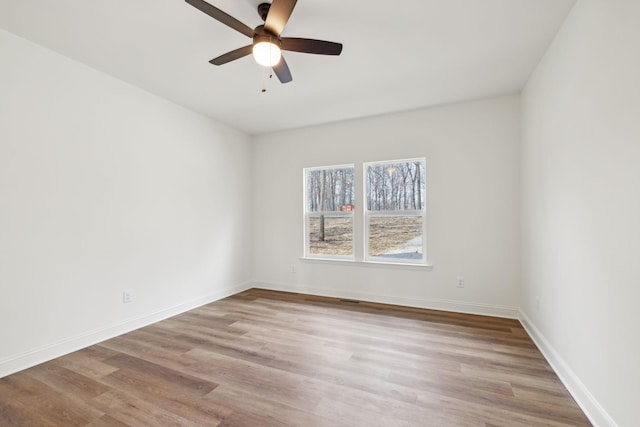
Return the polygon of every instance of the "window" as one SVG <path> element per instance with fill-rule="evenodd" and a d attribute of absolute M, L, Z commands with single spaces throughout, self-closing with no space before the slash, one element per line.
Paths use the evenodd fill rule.
<path fill-rule="evenodd" d="M 342 259 L 401 264 L 426 265 L 425 245 L 426 217 L 425 199 L 426 195 L 425 158 L 364 163 L 362 176 L 364 180 L 356 182 L 354 165 L 310 168 L 304 170 L 305 205 L 304 214 L 305 257 L 327 259 Z M 356 185 L 363 193 L 364 209 L 356 207 L 355 191 Z M 358 239 L 354 240 L 354 214 L 357 210 L 360 214 L 358 221 Z"/>
<path fill-rule="evenodd" d="M 391 262 L 414 263 L 425 263 L 425 257 L 425 164 L 425 159 L 404 160 L 369 163 L 364 164 L 364 176 L 366 188 L 365 235 L 365 260 Z"/>
<path fill-rule="evenodd" d="M 354 169 L 353 165 L 305 169 L 305 256 L 311 257 L 334 258 L 354 258 L 353 215 L 355 208 Z"/>

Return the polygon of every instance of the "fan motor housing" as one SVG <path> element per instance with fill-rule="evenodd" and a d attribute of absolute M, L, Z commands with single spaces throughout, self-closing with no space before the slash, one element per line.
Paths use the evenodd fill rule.
<path fill-rule="evenodd" d="M 260 25 L 254 29 L 254 39 L 258 36 L 266 36 L 271 37 L 275 39 L 279 39 L 279 37 L 265 29 L 264 25 Z"/>
<path fill-rule="evenodd" d="M 275 45 L 279 47 L 280 49 L 281 45 L 281 41 L 279 38 L 269 34 L 264 33 L 262 34 L 258 34 L 254 35 L 253 40 L 254 45 L 261 42 L 267 42 Z"/>

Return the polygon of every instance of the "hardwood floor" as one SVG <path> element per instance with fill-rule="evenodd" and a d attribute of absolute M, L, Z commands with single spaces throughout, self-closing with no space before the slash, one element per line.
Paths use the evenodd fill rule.
<path fill-rule="evenodd" d="M 517 321 L 505 319 L 405 308 L 253 289 L 7 377 L 0 380 L 0 426 L 163 426 L 168 425 L 227 426 L 510 426 L 581 426 L 590 424 Z"/>

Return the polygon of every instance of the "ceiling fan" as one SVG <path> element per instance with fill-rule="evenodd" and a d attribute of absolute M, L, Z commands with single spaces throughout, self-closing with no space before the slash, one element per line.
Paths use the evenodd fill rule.
<path fill-rule="evenodd" d="M 275 0 L 271 3 L 261 3 L 257 8 L 258 12 L 264 23 L 253 29 L 226 13 L 203 0 L 185 0 L 191 5 L 222 23 L 254 40 L 252 44 L 231 51 L 213 59 L 209 62 L 215 65 L 222 65 L 253 53 L 255 60 L 261 65 L 272 68 L 281 83 L 287 83 L 292 81 L 292 76 L 289 68 L 281 52 L 282 50 L 314 54 L 331 55 L 340 55 L 343 44 L 320 40 L 301 38 L 281 37 L 282 32 L 298 0 Z"/>

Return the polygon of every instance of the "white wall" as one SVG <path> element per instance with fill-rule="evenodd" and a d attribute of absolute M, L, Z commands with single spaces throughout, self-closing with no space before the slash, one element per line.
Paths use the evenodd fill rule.
<path fill-rule="evenodd" d="M 523 208 L 523 320 L 566 383 L 597 425 L 637 426 L 639 417 L 640 379 L 640 289 L 640 50 L 640 2 L 628 0 L 580 0 L 527 85 L 523 95 L 522 120 Z"/>
<path fill-rule="evenodd" d="M 255 137 L 253 150 L 254 186 L 254 275 L 257 286 L 294 291 L 416 306 L 511 316 L 517 316 L 519 261 L 519 96 L 500 98 L 276 133 Z M 420 157 L 425 156 L 427 164 L 427 183 L 428 259 L 433 265 L 432 271 L 335 263 L 301 262 L 303 234 L 302 212 L 303 200 L 302 176 L 304 167 L 355 163 L 357 175 L 363 162 Z M 457 275 L 465 276 L 466 288 L 456 289 Z M 289 272 L 291 264 L 298 266 L 295 275 Z M 361 188 L 357 195 L 362 200 Z"/>
<path fill-rule="evenodd" d="M 0 377 L 38 362 L 234 292 L 247 286 L 250 275 L 250 137 L 0 30 Z M 121 300 L 124 288 L 134 288 L 135 302 L 124 305 Z"/>

